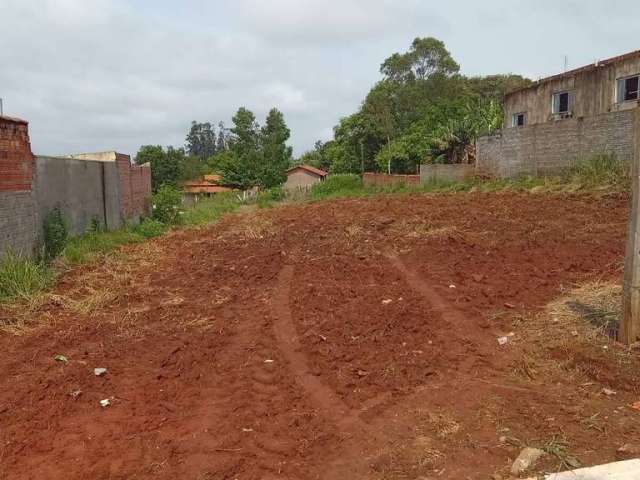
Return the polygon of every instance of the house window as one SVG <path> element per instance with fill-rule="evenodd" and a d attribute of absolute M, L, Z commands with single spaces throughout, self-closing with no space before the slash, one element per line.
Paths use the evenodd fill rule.
<path fill-rule="evenodd" d="M 522 113 L 517 113 L 513 115 L 512 120 L 512 126 L 515 127 L 520 127 L 525 126 L 526 122 L 526 113 L 524 112 L 520 112 Z"/>
<path fill-rule="evenodd" d="M 570 96 L 569 92 L 558 92 L 553 95 L 552 114 L 559 114 L 561 115 L 570 113 Z"/>
<path fill-rule="evenodd" d="M 630 77 L 624 78 L 617 80 L 617 102 L 622 103 L 626 101 L 634 101 L 640 99 L 639 92 L 639 76 L 634 76 Z"/>

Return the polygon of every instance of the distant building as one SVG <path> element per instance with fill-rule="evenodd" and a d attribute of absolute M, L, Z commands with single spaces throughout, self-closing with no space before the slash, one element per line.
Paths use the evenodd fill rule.
<path fill-rule="evenodd" d="M 220 185 L 221 179 L 221 175 L 206 175 L 200 180 L 190 181 L 183 183 L 183 203 L 188 206 L 196 204 L 201 199 L 211 197 L 220 193 L 232 191 L 233 189 Z"/>
<path fill-rule="evenodd" d="M 499 177 L 555 174 L 575 164 L 598 155 L 610 155 L 628 163 L 634 156 L 634 138 L 636 134 L 636 116 L 640 117 L 640 50 L 625 54 L 539 80 L 531 85 L 506 94 L 504 105 L 504 127 L 499 133 L 479 138 L 476 143 L 476 173 Z"/>
<path fill-rule="evenodd" d="M 287 179 L 283 188 L 287 191 L 306 190 L 310 189 L 313 185 L 324 181 L 328 175 L 328 173 L 324 171 L 308 165 L 299 165 L 292 168 L 287 171 Z"/>

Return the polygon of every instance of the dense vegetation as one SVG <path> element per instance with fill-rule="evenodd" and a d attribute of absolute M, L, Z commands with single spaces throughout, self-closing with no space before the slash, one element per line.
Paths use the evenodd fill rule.
<path fill-rule="evenodd" d="M 150 145 L 141 147 L 135 158 L 136 164 L 151 163 L 153 188 L 155 193 L 165 186 L 177 187 L 181 182 L 196 179 L 207 173 L 217 173 L 222 175 L 224 184 L 244 189 L 253 187 L 270 188 L 283 183 L 286 178 L 286 171 L 292 163 L 292 148 L 286 145 L 291 134 L 283 115 L 278 109 L 274 108 L 268 114 L 264 126 L 260 127 L 251 111 L 242 106 L 233 118 L 233 127 L 227 130 L 223 123 L 219 124 L 217 133 L 210 123 L 193 122 L 187 135 L 184 148 L 166 147 Z"/>
<path fill-rule="evenodd" d="M 360 173 L 364 171 L 384 171 L 394 173 L 416 173 L 419 163 L 453 163 L 473 161 L 473 142 L 478 136 L 501 128 L 503 120 L 502 100 L 508 90 L 527 85 L 530 81 L 518 75 L 495 75 L 484 77 L 465 77 L 459 73 L 460 68 L 441 41 L 434 38 L 416 38 L 407 52 L 393 54 L 382 63 L 380 70 L 383 77 L 369 92 L 357 112 L 341 120 L 334 130 L 334 139 L 325 143 L 317 142 L 314 149 L 302 155 L 297 162 L 310 164 L 334 173 Z"/>

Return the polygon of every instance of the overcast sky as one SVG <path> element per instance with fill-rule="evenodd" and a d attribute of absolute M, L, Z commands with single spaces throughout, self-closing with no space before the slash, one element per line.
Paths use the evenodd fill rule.
<path fill-rule="evenodd" d="M 0 0 L 0 97 L 4 98 L 5 114 L 29 120 L 34 153 L 57 154 L 115 149 L 133 155 L 141 144 L 182 145 L 191 120 L 231 123 L 230 118 L 240 105 L 255 111 L 260 122 L 273 105 L 282 110 L 292 131 L 291 143 L 298 154 L 312 147 L 316 139 L 328 140 L 338 119 L 353 112 L 379 76 L 379 64 L 392 53 L 406 51 L 415 36 L 434 36 L 444 41 L 465 74 L 519 73 L 534 78 L 560 72 L 567 54 L 570 68 L 640 48 L 636 19 L 640 18 L 640 2 L 629 0 L 594 0 L 483 0 L 226 0 Z"/>

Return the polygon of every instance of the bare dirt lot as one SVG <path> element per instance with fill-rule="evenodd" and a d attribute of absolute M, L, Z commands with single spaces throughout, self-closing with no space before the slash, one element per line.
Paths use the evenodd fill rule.
<path fill-rule="evenodd" d="M 477 194 L 405 195 L 293 205 L 232 215 L 211 228 L 176 232 L 146 244 L 130 247 L 104 261 L 68 272 L 41 305 L 4 310 L 0 317 L 22 325 L 17 334 L 0 334 L 0 478 L 13 479 L 475 479 L 508 477 L 509 467 L 524 445 L 547 450 L 536 471 L 556 471 L 578 463 L 590 465 L 619 459 L 618 448 L 640 438 L 640 413 L 629 406 L 640 399 L 639 355 L 593 333 L 593 327 L 564 314 L 573 287 L 594 282 L 613 286 L 621 280 L 628 198 L 616 195 Z M 94 376 L 95 367 L 108 368 L 106 375 Z M 69 362 L 53 360 L 63 354 Z M 506 346 L 496 340 L 506 335 Z"/>

